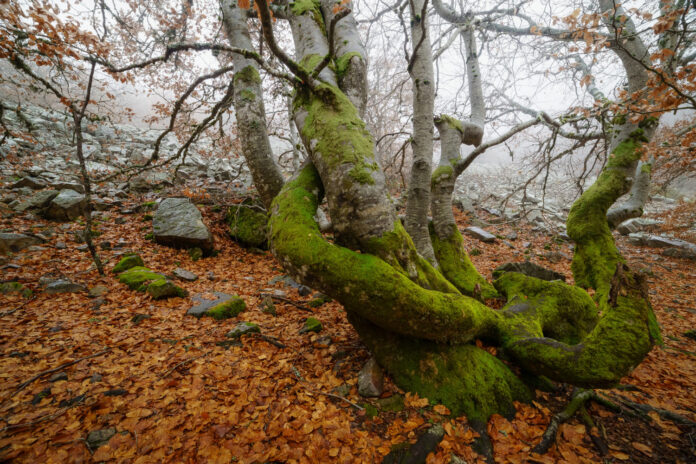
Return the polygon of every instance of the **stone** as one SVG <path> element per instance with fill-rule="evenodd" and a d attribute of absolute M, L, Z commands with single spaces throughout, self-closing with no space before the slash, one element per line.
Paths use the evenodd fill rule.
<path fill-rule="evenodd" d="M 299 332 L 300 334 L 305 333 L 311 332 L 318 333 L 322 330 L 322 326 L 321 322 L 317 319 L 313 317 L 308 317 L 305 321 L 303 328 Z"/>
<path fill-rule="evenodd" d="M 151 316 L 147 314 L 137 314 L 131 318 L 131 322 L 136 325 L 143 321 L 151 318 Z"/>
<path fill-rule="evenodd" d="M 83 185 L 79 183 L 71 182 L 56 182 L 51 184 L 51 188 L 58 190 L 62 190 L 67 189 L 72 190 L 78 193 L 83 194 L 85 193 L 85 189 Z"/>
<path fill-rule="evenodd" d="M 258 325 L 254 323 L 248 322 L 241 322 L 226 334 L 226 338 L 237 339 L 243 335 L 253 333 L 260 333 L 260 329 Z"/>
<path fill-rule="evenodd" d="M 53 383 L 59 381 L 63 381 L 68 380 L 68 375 L 64 372 L 59 372 L 54 374 L 49 378 L 49 382 Z"/>
<path fill-rule="evenodd" d="M 33 294 L 32 290 L 26 287 L 19 282 L 12 281 L 14 282 L 6 282 L 0 283 L 0 294 L 6 295 L 12 293 L 17 293 L 21 295 L 25 298 L 30 298 Z"/>
<path fill-rule="evenodd" d="M 173 297 L 183 297 L 187 296 L 187 292 L 167 279 L 160 279 L 152 282 L 147 286 L 146 291 L 154 300 L 158 300 Z"/>
<path fill-rule="evenodd" d="M 16 189 L 24 187 L 27 187 L 31 189 L 40 189 L 46 186 L 46 183 L 42 180 L 31 176 L 27 176 L 11 185 L 11 189 Z"/>
<path fill-rule="evenodd" d="M 497 278 L 505 272 L 517 272 L 529 276 L 549 281 L 558 280 L 565 281 L 566 277 L 562 274 L 552 270 L 543 267 L 537 264 L 527 261 L 522 262 L 506 263 L 500 266 L 493 271 L 493 277 Z"/>
<path fill-rule="evenodd" d="M 268 232 L 267 227 L 268 217 L 262 207 L 254 202 L 248 201 L 241 204 L 231 206 L 228 210 L 226 218 L 226 222 L 229 227 L 229 233 L 232 238 L 244 246 L 262 249 L 267 249 L 267 236 Z"/>
<path fill-rule="evenodd" d="M 273 317 L 277 316 L 276 308 L 271 297 L 267 295 L 263 298 L 261 305 L 261 309 L 263 313 L 272 315 Z"/>
<path fill-rule="evenodd" d="M 165 198 L 160 202 L 153 218 L 153 230 L 155 241 L 163 245 L 182 248 L 199 248 L 206 253 L 211 252 L 214 244 L 212 235 L 203 222 L 201 213 L 193 203 L 187 198 L 175 198 Z"/>
<path fill-rule="evenodd" d="M 198 279 L 198 276 L 192 272 L 181 268 L 176 268 L 172 273 L 174 276 L 182 280 L 192 282 Z"/>
<path fill-rule="evenodd" d="M 465 229 L 465 232 L 470 235 L 477 239 L 486 243 L 492 243 L 496 241 L 496 237 L 488 232 L 478 227 L 474 226 L 470 226 Z"/>
<path fill-rule="evenodd" d="M 88 446 L 91 450 L 95 450 L 104 445 L 108 443 L 111 438 L 117 433 L 116 429 L 112 427 L 104 429 L 91 431 L 86 438 L 86 442 Z"/>
<path fill-rule="evenodd" d="M 43 243 L 43 240 L 35 236 L 15 233 L 0 233 L 0 254 L 7 254 L 10 252 L 17 252 L 29 247 Z"/>
<path fill-rule="evenodd" d="M 43 212 L 44 217 L 51 219 L 62 221 L 71 221 L 82 215 L 84 207 L 86 203 L 86 198 L 84 195 L 69 189 L 64 189 L 50 202 Z"/>
<path fill-rule="evenodd" d="M 57 243 L 56 241 L 55 247 L 56 249 L 63 250 L 67 248 L 67 247 L 66 243 L 62 241 L 58 241 Z"/>
<path fill-rule="evenodd" d="M 106 286 L 102 285 L 98 285 L 91 288 L 90 288 L 88 293 L 90 297 L 94 298 L 99 297 L 107 293 L 109 289 Z"/>
<path fill-rule="evenodd" d="M 629 235 L 629 234 L 653 229 L 665 222 L 646 218 L 634 218 L 623 222 L 617 226 L 616 230 L 623 235 Z"/>
<path fill-rule="evenodd" d="M 368 397 L 378 397 L 383 393 L 384 379 L 384 375 L 382 369 L 374 358 L 369 359 L 358 374 L 358 392 L 361 396 Z"/>
<path fill-rule="evenodd" d="M 187 314 L 197 317 L 201 317 L 207 315 L 208 311 L 213 310 L 216 312 L 222 311 L 226 303 L 232 303 L 233 305 L 237 305 L 241 307 L 241 305 L 238 301 L 244 302 L 241 298 L 235 295 L 231 295 L 221 292 L 212 292 L 216 299 L 208 299 L 204 298 L 205 294 L 193 295 L 192 300 L 198 304 L 196 304 L 188 309 Z"/>
<path fill-rule="evenodd" d="M 136 254 L 127 255 L 120 260 L 112 270 L 115 274 L 123 272 L 134 267 L 140 266 L 140 267 L 144 266 L 144 262 L 140 256 Z"/>
<path fill-rule="evenodd" d="M 20 212 L 24 212 L 30 210 L 44 208 L 60 193 L 56 190 L 42 190 L 35 193 L 28 198 L 18 203 L 14 208 L 15 211 Z"/>
<path fill-rule="evenodd" d="M 45 293 L 49 294 L 72 293 L 83 292 L 88 290 L 84 285 L 73 283 L 72 281 L 65 279 L 60 279 L 52 282 L 46 285 L 45 289 Z"/>
<path fill-rule="evenodd" d="M 422 433 L 414 444 L 410 445 L 406 441 L 406 446 L 398 446 L 392 447 L 392 451 L 383 458 L 382 464 L 424 464 L 428 455 L 436 450 L 437 447 L 444 437 L 445 431 L 442 425 L 437 424 L 432 426 L 426 431 Z"/>

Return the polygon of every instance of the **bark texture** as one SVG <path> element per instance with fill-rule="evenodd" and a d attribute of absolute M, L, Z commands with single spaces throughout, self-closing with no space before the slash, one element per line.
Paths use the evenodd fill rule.
<path fill-rule="evenodd" d="M 261 79 L 256 61 L 244 57 L 238 54 L 232 54 L 232 59 L 235 70 L 234 79 L 234 104 L 242 151 L 260 196 L 266 208 L 270 207 L 271 202 L 284 183 L 284 179 L 280 170 L 274 159 L 267 131 Z M 220 2 L 223 16 L 223 27 L 231 46 L 248 50 L 254 50 L 247 26 L 246 13 L 239 8 L 236 0 L 226 0 Z"/>

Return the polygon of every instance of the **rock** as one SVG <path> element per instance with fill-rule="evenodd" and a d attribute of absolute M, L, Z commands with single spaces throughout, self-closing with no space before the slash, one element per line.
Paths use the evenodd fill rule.
<path fill-rule="evenodd" d="M 42 180 L 31 176 L 27 176 L 12 184 L 11 188 L 16 189 L 24 187 L 27 187 L 31 189 L 40 189 L 46 186 L 46 183 Z"/>
<path fill-rule="evenodd" d="M 22 201 L 13 209 L 18 212 L 23 212 L 34 209 L 38 209 L 46 207 L 59 193 L 57 190 L 43 190 L 33 194 L 33 195 L 26 199 Z"/>
<path fill-rule="evenodd" d="M 263 299 L 261 305 L 261 309 L 263 313 L 270 314 L 275 317 L 276 316 L 277 316 L 276 308 L 271 297 L 267 295 Z"/>
<path fill-rule="evenodd" d="M 0 233 L 0 254 L 6 254 L 10 252 L 17 252 L 34 245 L 43 244 L 43 240 L 35 236 L 15 233 Z"/>
<path fill-rule="evenodd" d="M 634 218 L 623 222 L 617 226 L 617 230 L 620 234 L 625 235 L 629 235 L 629 234 L 648 230 L 653 229 L 657 226 L 664 223 L 663 221 L 656 220 L 645 218 Z"/>
<path fill-rule="evenodd" d="M 145 320 L 151 318 L 151 316 L 147 314 L 137 314 L 131 318 L 131 322 L 136 325 Z"/>
<path fill-rule="evenodd" d="M 444 437 L 445 433 L 443 426 L 439 424 L 432 426 L 420 436 L 414 444 L 409 446 L 395 446 L 392 451 L 384 457 L 381 464 L 424 464 L 428 455 L 436 450 L 437 447 Z"/>
<path fill-rule="evenodd" d="M 82 215 L 84 207 L 86 203 L 86 198 L 84 195 L 69 189 L 64 189 L 50 202 L 43 212 L 44 217 L 61 221 L 71 221 Z"/>
<path fill-rule="evenodd" d="M 109 428 L 92 431 L 88 434 L 86 441 L 87 445 L 91 450 L 95 450 L 100 447 L 108 443 L 111 438 L 117 433 L 116 429 L 112 427 Z"/>
<path fill-rule="evenodd" d="M 666 256 L 696 260 L 696 245 L 688 244 L 689 246 L 674 247 L 665 249 L 662 254 Z"/>
<path fill-rule="evenodd" d="M 229 227 L 229 233 L 232 238 L 244 246 L 265 249 L 267 248 L 267 226 L 268 218 L 264 210 L 258 205 L 252 202 L 245 202 L 241 204 L 232 206 L 227 211 L 226 222 Z"/>
<path fill-rule="evenodd" d="M 127 255 L 120 260 L 112 270 L 113 273 L 120 273 L 137 266 L 144 267 L 144 262 L 140 256 L 136 254 Z"/>
<path fill-rule="evenodd" d="M 174 276 L 182 280 L 192 282 L 198 279 L 198 276 L 192 272 L 189 271 L 181 268 L 176 268 L 172 273 Z"/>
<path fill-rule="evenodd" d="M 517 272 L 528 276 L 537 278 L 548 281 L 559 280 L 565 281 L 565 276 L 557 272 L 528 261 L 523 262 L 507 263 L 500 266 L 493 271 L 493 277 L 497 278 L 505 272 Z"/>
<path fill-rule="evenodd" d="M 83 292 L 88 290 L 84 285 L 74 283 L 69 280 L 65 279 L 61 279 L 49 283 L 45 288 L 45 293 L 49 294 L 72 293 Z"/>
<path fill-rule="evenodd" d="M 201 248 L 197 247 L 188 250 L 188 253 L 192 261 L 197 261 L 203 257 L 203 252 Z"/>
<path fill-rule="evenodd" d="M 21 294 L 25 298 L 30 298 L 33 293 L 31 289 L 27 288 L 22 284 L 18 282 L 4 282 L 0 284 L 0 294 L 5 295 L 11 293 L 17 293 Z"/>
<path fill-rule="evenodd" d="M 68 375 L 64 372 L 59 372 L 54 374 L 49 378 L 49 382 L 53 383 L 59 381 L 63 381 L 68 380 Z"/>
<path fill-rule="evenodd" d="M 496 237 L 488 232 L 478 227 L 474 226 L 470 226 L 465 229 L 466 233 L 481 241 L 488 243 L 492 243 L 496 241 Z"/>
<path fill-rule="evenodd" d="M 512 232 L 506 235 L 505 238 L 511 241 L 513 241 L 517 239 L 518 237 L 518 235 L 516 231 L 512 231 Z"/>
<path fill-rule="evenodd" d="M 184 248 L 191 248 L 198 247 L 206 253 L 212 252 L 213 246 L 213 237 L 203 222 L 201 213 L 188 198 L 166 198 L 160 202 L 153 219 L 153 228 L 155 241 L 163 245 Z"/>
<path fill-rule="evenodd" d="M 215 319 L 224 319 L 236 316 L 246 309 L 246 304 L 243 299 L 238 296 L 219 292 L 212 292 L 217 299 L 211 300 L 203 298 L 204 295 L 196 295 L 191 298 L 198 303 L 190 308 L 186 313 L 196 317 L 209 316 Z"/>
<path fill-rule="evenodd" d="M 67 247 L 66 243 L 62 241 L 57 241 L 55 245 L 55 248 L 61 250 L 66 249 Z"/>
<path fill-rule="evenodd" d="M 90 383 L 97 383 L 102 381 L 102 375 L 97 373 L 94 373 L 90 378 Z"/>
<path fill-rule="evenodd" d="M 166 279 L 160 279 L 152 282 L 147 286 L 146 291 L 152 298 L 156 300 L 169 298 L 172 297 L 183 297 L 187 296 L 187 292 L 170 281 Z"/>
<path fill-rule="evenodd" d="M 321 322 L 317 319 L 313 317 L 308 317 L 305 321 L 303 328 L 299 332 L 300 334 L 309 332 L 313 332 L 317 333 L 322 330 L 322 326 Z"/>
<path fill-rule="evenodd" d="M 361 396 L 368 397 L 378 397 L 383 393 L 384 375 L 381 367 L 377 363 L 376 358 L 372 358 L 368 360 L 359 373 L 358 378 L 358 392 Z"/>
<path fill-rule="evenodd" d="M 186 290 L 177 286 L 170 281 L 162 274 L 156 273 L 145 267 L 137 266 L 129 269 L 119 274 L 119 281 L 127 285 L 133 290 L 144 291 L 148 292 L 153 299 L 160 299 L 172 297 L 183 297 L 187 295 Z"/>
<path fill-rule="evenodd" d="M 64 189 L 72 190 L 78 193 L 83 194 L 85 193 L 85 189 L 83 185 L 79 183 L 69 182 L 57 182 L 51 184 L 51 188 L 58 190 L 66 190 Z"/>
<path fill-rule="evenodd" d="M 346 397 L 350 393 L 351 387 L 350 385 L 344 384 L 343 384 L 332 389 L 332 393 L 342 397 Z"/>
<path fill-rule="evenodd" d="M 260 329 L 258 325 L 254 323 L 246 322 L 241 322 L 226 334 L 227 338 L 237 339 L 246 334 L 253 333 L 260 333 Z"/>
<path fill-rule="evenodd" d="M 307 296 L 311 294 L 312 293 L 312 289 L 304 285 L 302 285 L 298 288 L 298 292 L 300 296 Z"/>
<path fill-rule="evenodd" d="M 89 289 L 89 296 L 93 298 L 99 297 L 107 293 L 109 289 L 106 286 L 102 285 L 98 285 Z"/>

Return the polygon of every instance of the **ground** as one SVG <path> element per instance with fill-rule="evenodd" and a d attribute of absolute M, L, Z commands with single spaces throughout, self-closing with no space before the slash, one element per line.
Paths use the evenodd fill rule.
<path fill-rule="evenodd" d="M 35 218 L 3 219 L 2 228 L 39 231 L 50 225 L 57 231 L 42 250 L 16 254 L 2 269 L 2 281 L 17 280 L 35 291 L 36 298 L 30 301 L 15 293 L 0 296 L 0 461 L 5 462 L 368 462 L 378 462 L 394 445 L 415 440 L 419 432 L 434 422 L 442 422 L 448 435 L 427 462 L 448 463 L 453 452 L 470 463 L 484 462 L 470 447 L 475 437 L 465 418 L 452 418 L 446 409 L 399 390 L 388 378 L 384 398 L 404 397 L 405 409 L 387 412 L 389 400 L 367 400 L 357 395 L 357 373 L 369 356 L 336 301 L 310 309 L 311 296 L 302 297 L 281 282 L 270 285 L 269 280 L 284 273 L 270 253 L 247 251 L 229 240 L 224 229 L 224 213 L 206 205 L 203 215 L 214 231 L 218 255 L 193 262 L 186 251 L 160 246 L 144 238 L 151 228 L 143 214 L 110 213 L 110 219 L 99 222 L 97 242 L 127 240 L 129 249 L 140 253 L 147 267 L 165 274 L 180 266 L 201 276 L 196 282 L 176 282 L 192 294 L 215 291 L 241 295 L 248 309 L 235 318 L 220 321 L 185 315 L 192 302 L 188 297 L 154 301 L 146 294 L 130 290 L 110 273 L 99 278 L 86 252 L 77 251 L 71 232 L 83 226 L 74 221 L 68 230 Z M 656 417 L 649 423 L 592 405 L 589 411 L 610 445 L 610 455 L 601 458 L 577 417 L 561 426 L 557 444 L 544 456 L 530 454 L 552 416 L 565 406 L 570 390 L 562 388 L 554 393 L 538 392 L 533 404 L 519 404 L 514 420 L 493 416 L 488 425 L 497 462 L 693 462 L 696 457 L 696 431 Z M 666 346 L 654 349 L 643 363 L 622 383 L 637 387 L 634 391 L 612 390 L 605 393 L 609 398 L 617 395 L 676 412 L 696 421 L 696 341 L 683 335 L 696 327 L 696 270 L 693 262 L 653 254 L 654 250 L 635 248 L 619 238 L 620 247 L 633 265 L 648 272 L 652 302 L 663 331 Z M 518 227 L 518 239 L 485 244 L 465 235 L 465 244 L 478 268 L 489 278 L 493 267 L 528 255 L 532 260 L 570 276 L 570 244 Z M 50 295 L 40 292 L 39 278 L 47 273 L 60 274 L 91 288 L 101 284 L 109 288 L 100 307 L 85 293 Z M 242 321 L 257 322 L 266 338 L 254 335 L 242 337 L 242 346 L 220 344 L 229 330 Z M 304 308 L 276 301 L 277 317 L 265 311 L 261 294 L 279 288 Z M 19 385 L 45 371 L 93 354 L 99 354 L 62 369 L 68 379 L 50 382 L 53 373 L 47 373 L 17 392 Z M 117 433 L 103 446 L 89 450 L 86 440 L 90 432 L 114 427 Z M 310 315 L 322 321 L 321 333 L 299 333 Z M 488 230 L 502 237 L 513 231 L 511 224 L 486 226 Z M 110 250 L 101 252 L 109 271 L 120 259 Z M 458 212 L 458 222 L 463 228 L 469 219 Z M 60 240 L 69 245 L 63 251 L 52 246 Z M 121 226 L 113 221 L 120 215 L 128 221 Z M 349 392 L 343 401 L 339 392 L 347 385 Z"/>

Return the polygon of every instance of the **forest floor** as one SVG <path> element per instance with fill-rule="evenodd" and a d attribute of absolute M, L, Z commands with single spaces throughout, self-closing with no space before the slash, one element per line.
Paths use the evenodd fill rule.
<path fill-rule="evenodd" d="M 471 448 L 476 435 L 464 417 L 452 418 L 447 409 L 402 391 L 387 379 L 382 399 L 364 399 L 357 394 L 357 375 L 369 355 L 336 301 L 310 310 L 276 301 L 277 317 L 262 311 L 262 293 L 271 288 L 287 291 L 287 298 L 301 305 L 309 300 L 281 282 L 271 285 L 268 280 L 285 273 L 270 253 L 251 253 L 228 239 L 220 212 L 205 206 L 203 215 L 216 236 L 218 255 L 193 262 L 186 251 L 163 247 L 144 238 L 152 226 L 143 213 L 124 215 L 114 211 L 97 224 L 98 242 L 129 241 L 128 249 L 139 252 L 149 268 L 165 274 L 180 266 L 200 276 L 195 282 L 179 282 L 191 295 L 215 291 L 238 294 L 247 301 L 247 310 L 235 318 L 222 321 L 185 315 L 193 300 L 179 297 L 159 302 L 120 283 L 110 271 L 122 250 L 101 250 L 108 274 L 100 278 L 86 252 L 78 251 L 72 233 L 82 227 L 77 221 L 64 227 L 21 216 L 3 220 L 0 228 L 38 232 L 52 226 L 56 232 L 42 249 L 17 253 L 0 271 L 2 281 L 17 280 L 36 292 L 31 300 L 16 294 L 0 295 L 0 462 L 184 462 L 217 463 L 308 462 L 378 463 L 395 445 L 413 441 L 433 423 L 442 423 L 447 434 L 428 463 L 449 463 L 453 453 L 470 463 L 484 462 Z M 696 462 L 696 429 L 667 420 L 652 411 L 643 420 L 592 403 L 588 410 L 611 450 L 601 457 L 582 423 L 576 416 L 561 426 L 556 444 L 544 456 L 531 453 L 552 417 L 566 405 L 571 390 L 561 387 L 553 392 L 538 392 L 533 404 L 518 404 L 516 416 L 510 420 L 494 415 L 487 424 L 497 463 Z M 648 273 L 651 297 L 665 342 L 663 347 L 656 347 L 623 383 L 632 387 L 601 392 L 615 401 L 624 398 L 696 419 L 696 341 L 683 334 L 696 328 L 696 267 L 693 262 L 653 254 L 651 249 L 634 247 L 619 236 L 618 243 L 632 265 Z M 528 258 L 570 276 L 571 245 L 518 226 L 516 239 L 487 244 L 465 236 L 466 246 L 478 268 L 489 278 L 492 269 L 506 262 Z M 101 284 L 109 289 L 99 301 L 85 292 L 48 295 L 40 290 L 40 276 L 63 276 L 92 288 Z M 225 334 L 241 321 L 257 322 L 266 338 L 246 335 L 241 346 L 224 345 Z M 324 327 L 320 333 L 299 333 L 308 315 L 318 318 Z M 513 232 L 511 224 L 486 227 L 502 237 Z M 100 429 L 109 442 L 95 449 L 89 447 Z M 68 244 L 64 250 L 54 247 L 59 240 Z M 467 219 L 459 214 L 462 228 Z M 126 223 L 115 223 L 121 215 Z"/>

